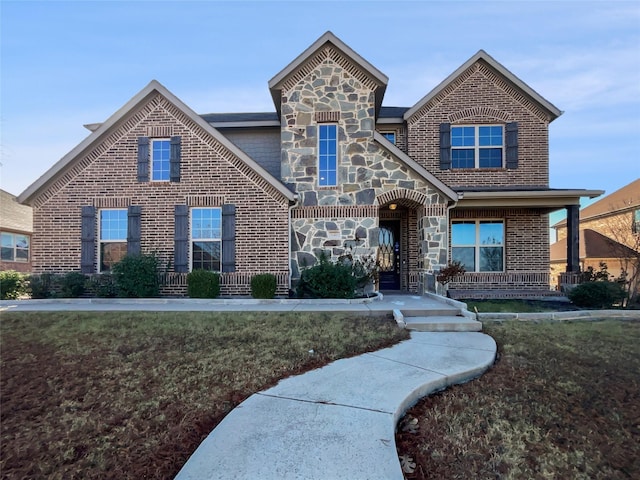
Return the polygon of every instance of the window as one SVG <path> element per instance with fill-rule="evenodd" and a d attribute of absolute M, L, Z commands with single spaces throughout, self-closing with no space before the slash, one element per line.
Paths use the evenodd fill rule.
<path fill-rule="evenodd" d="M 319 126 L 319 153 L 318 157 L 319 163 L 319 178 L 318 182 L 319 186 L 337 186 L 337 125 L 333 124 L 324 124 Z"/>
<path fill-rule="evenodd" d="M 503 168 L 503 163 L 504 137 L 503 126 L 495 125 L 488 125 L 484 126 L 451 126 L 451 168 Z"/>
<path fill-rule="evenodd" d="M 222 223 L 221 208 L 193 208 L 191 211 L 191 270 L 202 269 L 212 271 L 221 271 Z"/>
<path fill-rule="evenodd" d="M 385 132 L 380 132 L 388 141 L 395 145 L 396 141 L 396 133 L 393 131 L 387 131 Z"/>
<path fill-rule="evenodd" d="M 474 220 L 470 221 L 452 221 L 451 235 L 452 253 L 452 261 L 459 261 L 468 272 L 500 272 L 504 270 L 504 223 L 500 220 Z"/>
<path fill-rule="evenodd" d="M 100 272 L 109 272 L 114 264 L 121 260 L 127 254 L 127 237 L 128 215 L 127 209 L 105 209 L 100 211 L 99 232 L 99 257 Z"/>
<path fill-rule="evenodd" d="M 1 232 L 1 261 L 18 262 L 28 262 L 29 260 L 30 237 L 27 235 Z"/>
<path fill-rule="evenodd" d="M 166 139 L 154 139 L 152 142 L 152 181 L 170 181 L 170 153 L 171 149 L 170 144 L 170 140 Z"/>
<path fill-rule="evenodd" d="M 636 234 L 640 234 L 640 209 L 636 209 L 634 212 L 633 216 L 632 227 L 632 233 Z"/>

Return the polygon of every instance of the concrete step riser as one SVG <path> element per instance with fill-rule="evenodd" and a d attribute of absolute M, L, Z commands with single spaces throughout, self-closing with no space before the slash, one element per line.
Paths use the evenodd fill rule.
<path fill-rule="evenodd" d="M 403 318 L 408 330 L 431 332 L 478 332 L 482 330 L 482 325 L 480 322 L 463 317 L 453 316 L 422 316 L 418 317 L 411 316 Z"/>
<path fill-rule="evenodd" d="M 453 316 L 462 316 L 461 310 L 457 309 L 430 309 L 418 310 L 412 309 L 410 310 L 404 309 L 401 310 L 405 317 L 423 317 L 444 316 L 448 317 Z"/>

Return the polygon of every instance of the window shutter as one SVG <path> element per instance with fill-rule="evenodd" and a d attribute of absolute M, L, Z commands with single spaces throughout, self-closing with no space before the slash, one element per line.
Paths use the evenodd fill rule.
<path fill-rule="evenodd" d="M 141 253 L 141 206 L 129 206 L 128 211 L 127 240 L 127 254 L 132 255 L 137 255 Z"/>
<path fill-rule="evenodd" d="M 184 273 L 189 272 L 188 257 L 188 252 L 189 232 L 188 223 L 189 207 L 186 205 L 175 205 L 175 217 L 174 240 L 174 268 L 175 272 Z"/>
<path fill-rule="evenodd" d="M 506 169 L 518 169 L 518 122 L 512 122 L 507 124 L 506 125 Z"/>
<path fill-rule="evenodd" d="M 235 212 L 236 210 L 235 205 L 229 204 L 222 205 L 222 272 L 235 272 Z"/>
<path fill-rule="evenodd" d="M 170 182 L 180 182 L 180 173 L 181 151 L 181 136 L 175 136 L 171 137 L 170 144 Z"/>
<path fill-rule="evenodd" d="M 85 274 L 95 273 L 95 266 L 96 234 L 96 210 L 94 206 L 83 206 L 81 212 L 81 272 Z"/>
<path fill-rule="evenodd" d="M 443 170 L 447 170 L 451 168 L 451 123 L 441 123 L 440 126 L 440 168 Z"/>
<path fill-rule="evenodd" d="M 137 172 L 137 178 L 138 182 L 149 182 L 149 137 L 139 137 L 138 140 Z"/>

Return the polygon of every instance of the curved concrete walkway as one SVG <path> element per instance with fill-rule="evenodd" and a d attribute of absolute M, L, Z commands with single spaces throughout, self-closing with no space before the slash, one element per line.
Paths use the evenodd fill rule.
<path fill-rule="evenodd" d="M 177 475 L 176 480 L 243 479 L 350 479 L 403 479 L 395 443 L 395 425 L 406 410 L 420 398 L 451 385 L 468 381 L 482 374 L 493 363 L 496 353 L 496 344 L 492 338 L 481 333 L 412 332 L 411 339 L 389 348 L 351 358 L 336 361 L 320 369 L 283 380 L 274 387 L 251 396 L 231 412 L 203 442 Z"/>

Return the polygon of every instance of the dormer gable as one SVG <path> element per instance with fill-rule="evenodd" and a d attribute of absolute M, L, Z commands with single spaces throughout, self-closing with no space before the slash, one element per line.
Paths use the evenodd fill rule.
<path fill-rule="evenodd" d="M 381 72 L 349 47 L 331 32 L 327 31 L 288 65 L 271 79 L 268 84 L 278 114 L 280 117 L 282 93 L 290 88 L 328 59 L 338 64 L 365 85 L 375 92 L 375 115 L 377 119 L 388 82 L 388 77 Z"/>
<path fill-rule="evenodd" d="M 480 50 L 457 69 L 408 110 L 404 113 L 404 120 L 409 122 L 422 115 L 444 99 L 473 74 L 480 71 L 503 90 L 523 104 L 537 116 L 547 122 L 551 122 L 560 116 L 563 112 L 544 98 L 483 50 Z"/>

